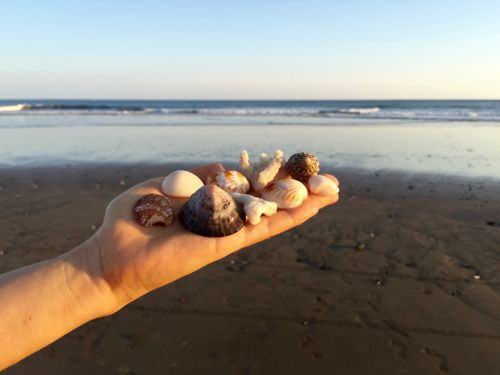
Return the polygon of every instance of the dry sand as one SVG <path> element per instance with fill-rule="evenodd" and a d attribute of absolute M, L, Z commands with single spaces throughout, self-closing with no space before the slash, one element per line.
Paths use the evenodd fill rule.
<path fill-rule="evenodd" d="M 342 184 L 341 201 L 297 229 L 242 251 L 144 297 L 112 316 L 91 322 L 69 334 L 57 342 L 7 370 L 6 374 L 213 374 L 500 374 L 500 185 L 492 180 L 465 180 L 424 175 L 404 175 L 381 171 L 377 173 L 336 170 Z M 0 272 L 6 271 L 58 255 L 83 241 L 98 227 L 107 203 L 115 196 L 135 183 L 153 176 L 164 175 L 171 167 L 129 165 L 89 166 L 0 170 Z"/>

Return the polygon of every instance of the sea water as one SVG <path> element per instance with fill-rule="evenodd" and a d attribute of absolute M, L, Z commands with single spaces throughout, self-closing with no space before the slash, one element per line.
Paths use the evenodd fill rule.
<path fill-rule="evenodd" d="M 299 151 L 314 152 L 325 165 L 357 168 L 373 170 L 386 169 L 459 175 L 500 177 L 500 101 L 131 101 L 87 100 L 0 100 L 0 164 L 10 166 L 82 163 L 144 162 L 149 163 L 191 162 L 198 163 L 211 161 L 236 162 L 242 148 L 254 155 L 280 148 L 287 154 Z"/>

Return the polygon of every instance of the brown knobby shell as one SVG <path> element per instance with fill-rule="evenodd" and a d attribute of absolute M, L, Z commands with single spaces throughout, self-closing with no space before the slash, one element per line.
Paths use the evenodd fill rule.
<path fill-rule="evenodd" d="M 288 173 L 292 178 L 302 182 L 306 184 L 311 176 L 317 175 L 320 169 L 320 164 L 317 158 L 312 154 L 304 152 L 293 154 L 289 159 L 286 164 L 286 169 Z"/>

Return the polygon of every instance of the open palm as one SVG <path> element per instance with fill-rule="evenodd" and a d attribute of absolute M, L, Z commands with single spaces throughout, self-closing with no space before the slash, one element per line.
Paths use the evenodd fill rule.
<path fill-rule="evenodd" d="M 300 206 L 294 209 L 281 210 L 271 217 L 263 217 L 260 223 L 253 226 L 248 224 L 235 234 L 225 237 L 212 238 L 199 236 L 190 232 L 177 220 L 169 227 L 156 227 L 146 228 L 136 224 L 132 217 L 132 208 L 137 200 L 145 195 L 153 193 L 160 194 L 160 186 L 163 178 L 155 178 L 135 186 L 113 200 L 107 208 L 103 224 L 96 234 L 96 241 L 98 245 L 98 260 L 102 274 L 120 303 L 125 304 L 152 290 L 189 274 L 240 249 L 279 234 L 304 222 L 316 214 L 319 209 L 338 201 L 338 195 L 325 197 L 312 195 Z M 220 164 L 213 164 L 191 170 L 204 181 L 208 175 L 224 169 Z M 187 199 L 171 198 L 177 214 Z M 328 176 L 332 179 L 338 184 L 336 177 Z"/>

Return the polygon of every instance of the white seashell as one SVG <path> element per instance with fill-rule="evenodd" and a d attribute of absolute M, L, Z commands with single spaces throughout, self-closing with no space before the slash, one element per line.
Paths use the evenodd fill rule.
<path fill-rule="evenodd" d="M 275 202 L 278 208 L 287 209 L 296 207 L 302 204 L 305 199 L 307 199 L 308 194 L 307 189 L 301 182 L 293 179 L 281 179 L 270 184 L 263 189 L 260 193 L 262 198 L 268 201 Z"/>
<path fill-rule="evenodd" d="M 312 193 L 323 196 L 329 196 L 334 195 L 339 193 L 339 189 L 337 185 L 329 178 L 325 176 L 321 175 L 316 175 L 310 177 L 308 181 L 309 188 Z"/>
<path fill-rule="evenodd" d="M 274 157 L 268 158 L 267 154 L 261 154 L 259 158 L 259 162 L 254 165 L 250 163 L 248 154 L 245 150 L 241 152 L 240 159 L 240 170 L 247 178 L 251 183 L 252 186 L 255 191 L 260 191 L 270 183 L 276 176 L 283 163 L 283 153 L 280 149 L 275 151 Z"/>
<path fill-rule="evenodd" d="M 213 175 L 208 177 L 206 183 L 209 184 L 213 183 L 224 190 L 228 192 L 247 193 L 250 189 L 250 184 L 244 175 L 238 171 L 221 171 Z"/>
<path fill-rule="evenodd" d="M 178 170 L 169 174 L 164 180 L 161 185 L 161 189 L 164 194 L 173 197 L 189 197 L 201 187 L 204 185 L 201 179 L 194 174 L 190 172 L 183 170 Z"/>
<path fill-rule="evenodd" d="M 277 204 L 251 195 L 246 194 L 234 193 L 230 193 L 230 194 L 236 202 L 243 204 L 245 213 L 251 225 L 255 225 L 261 221 L 261 215 L 271 216 L 277 212 Z"/>

